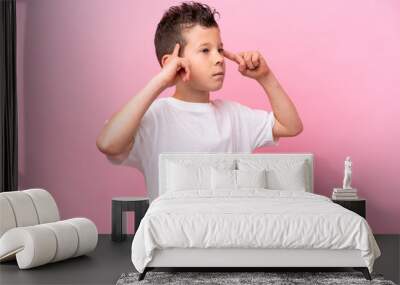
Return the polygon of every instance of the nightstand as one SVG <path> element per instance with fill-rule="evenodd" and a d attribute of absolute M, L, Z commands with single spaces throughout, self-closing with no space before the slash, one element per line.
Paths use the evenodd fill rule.
<path fill-rule="evenodd" d="M 350 210 L 356 213 L 364 218 L 366 218 L 366 199 L 360 198 L 359 199 L 353 200 L 342 200 L 332 199 L 333 202 L 338 204 L 345 208 Z"/>
<path fill-rule="evenodd" d="M 135 211 L 135 234 L 140 223 L 146 212 L 149 206 L 149 198 L 145 197 L 113 197 L 112 200 L 112 241 L 122 241 L 126 239 L 126 211 Z"/>

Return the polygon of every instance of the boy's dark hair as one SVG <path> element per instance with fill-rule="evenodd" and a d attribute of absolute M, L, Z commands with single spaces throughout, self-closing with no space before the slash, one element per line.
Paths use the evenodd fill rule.
<path fill-rule="evenodd" d="M 192 1 L 190 2 L 183 2 L 178 6 L 171 6 L 164 14 L 157 27 L 154 40 L 156 53 L 159 64 L 162 66 L 161 61 L 163 55 L 172 53 L 176 43 L 180 44 L 179 56 L 183 53 L 184 48 L 187 44 L 182 34 L 183 30 L 190 28 L 198 24 L 204 27 L 218 27 L 218 25 L 214 18 L 214 14 L 219 14 L 215 9 L 211 9 L 208 5 Z"/>

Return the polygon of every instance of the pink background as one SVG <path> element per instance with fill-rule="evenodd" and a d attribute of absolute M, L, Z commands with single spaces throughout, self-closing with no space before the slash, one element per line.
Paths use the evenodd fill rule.
<path fill-rule="evenodd" d="M 314 0 L 249 1 L 205 1 L 221 13 L 219 23 L 225 48 L 235 52 L 250 50 L 259 50 L 296 106 L 304 125 L 304 131 L 297 137 L 280 139 L 280 146 L 260 148 L 255 152 L 311 152 L 315 154 L 315 193 L 329 196 L 333 187 L 340 187 L 343 179 L 343 164 L 346 156 L 350 155 L 353 161 L 353 187 L 359 188 L 359 194 L 367 199 L 367 216 L 374 233 L 400 233 L 399 152 L 398 148 L 400 115 L 398 111 L 400 90 L 399 80 L 400 46 L 400 5 L 398 1 L 344 0 L 330 2 Z M 160 70 L 154 51 L 153 38 L 157 24 L 166 8 L 181 1 L 40 0 L 30 1 L 17 0 L 17 47 L 20 159 L 19 163 L 20 189 L 39 187 L 49 190 L 56 199 L 63 219 L 82 216 L 92 219 L 96 224 L 100 233 L 111 233 L 111 200 L 113 196 L 146 195 L 144 177 L 137 169 L 112 165 L 96 147 L 95 142 L 105 120 L 118 110 L 133 96 Z M 210 97 L 235 100 L 254 108 L 272 110 L 267 96 L 255 81 L 241 76 L 233 62 L 227 62 L 227 73 L 224 87 Z M 170 96 L 173 91 L 171 87 L 160 96 Z"/>

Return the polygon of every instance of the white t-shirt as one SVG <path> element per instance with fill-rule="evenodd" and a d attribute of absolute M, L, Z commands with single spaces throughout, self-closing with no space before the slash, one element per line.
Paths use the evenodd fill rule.
<path fill-rule="evenodd" d="M 125 160 L 119 161 L 107 156 L 108 160 L 114 164 L 130 166 L 138 169 L 144 174 L 149 198 L 151 203 L 158 195 L 158 157 L 161 152 L 196 152 L 251 153 L 258 147 L 269 145 L 278 145 L 279 138 L 273 138 L 272 130 L 275 122 L 274 112 L 251 108 L 234 101 L 217 99 L 212 100 L 208 103 L 196 103 L 184 101 L 170 96 L 155 99 L 143 116 L 134 140 L 133 148 Z"/>

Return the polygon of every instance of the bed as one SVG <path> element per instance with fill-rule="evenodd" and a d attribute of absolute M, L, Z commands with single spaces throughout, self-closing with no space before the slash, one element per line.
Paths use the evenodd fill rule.
<path fill-rule="evenodd" d="M 350 267 L 362 271 L 366 279 L 371 280 L 370 274 L 375 260 L 381 253 L 368 224 L 364 218 L 334 203 L 327 197 L 314 193 L 313 160 L 313 153 L 285 153 L 263 154 L 237 153 L 178 153 L 161 153 L 159 157 L 159 195 L 150 205 L 135 234 L 132 244 L 131 256 L 133 264 L 140 274 L 138 280 L 142 280 L 147 272 L 156 268 L 189 267 L 230 267 L 243 271 L 247 268 L 294 267 Z"/>

